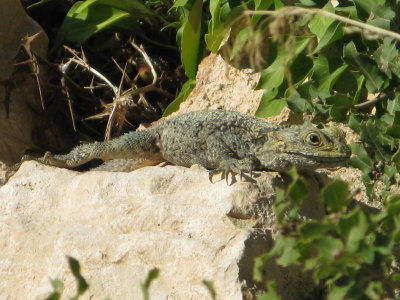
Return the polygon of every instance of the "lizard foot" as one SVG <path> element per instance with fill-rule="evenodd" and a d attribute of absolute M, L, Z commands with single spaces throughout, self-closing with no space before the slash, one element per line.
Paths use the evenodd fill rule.
<path fill-rule="evenodd" d="M 225 179 L 228 185 L 228 181 L 229 175 L 230 173 L 232 176 L 236 174 L 240 174 L 240 179 L 241 181 L 243 177 L 245 172 L 249 172 L 250 173 L 250 177 L 252 177 L 253 163 L 253 162 L 251 158 L 247 158 L 240 160 L 234 159 L 230 159 L 225 161 L 221 163 L 219 167 L 213 170 L 209 171 L 209 179 L 212 184 L 212 177 L 217 174 L 222 173 L 221 175 L 221 179 Z"/>

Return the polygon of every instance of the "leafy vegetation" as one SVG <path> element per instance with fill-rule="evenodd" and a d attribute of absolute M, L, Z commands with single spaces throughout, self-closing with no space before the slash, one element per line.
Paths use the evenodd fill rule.
<path fill-rule="evenodd" d="M 255 280 L 263 281 L 263 267 L 268 260 L 275 259 L 278 264 L 284 267 L 295 265 L 300 265 L 306 270 L 312 271 L 315 282 L 320 284 L 325 288 L 324 299 L 397 299 L 400 285 L 400 270 L 396 264 L 395 249 L 398 245 L 400 240 L 400 195 L 394 195 L 387 198 L 383 209 L 378 213 L 372 213 L 370 208 L 358 206 L 349 193 L 347 184 L 339 179 L 334 180 L 328 184 L 321 190 L 320 199 L 324 204 L 326 209 L 326 216 L 321 220 L 311 220 L 304 222 L 299 216 L 299 211 L 307 194 L 305 179 L 298 175 L 294 168 L 289 173 L 293 180 L 286 191 L 277 189 L 277 196 L 274 208 L 278 222 L 278 233 L 273 249 L 256 260 L 255 269 Z M 273 283 L 269 282 L 267 291 L 257 299 L 279 299 L 276 287 Z"/>
<path fill-rule="evenodd" d="M 352 152 L 351 165 L 361 170 L 369 199 L 382 202 L 382 211 L 375 213 L 358 205 L 348 193 L 348 185 L 336 179 L 322 189 L 321 197 L 328 214 L 321 220 L 299 220 L 297 213 L 307 192 L 304 180 L 294 170 L 290 173 L 293 180 L 287 191 L 278 190 L 275 207 L 280 231 L 273 249 L 258 259 L 254 278 L 262 280 L 261 268 L 267 260 L 274 259 L 282 266 L 300 265 L 306 270 L 312 271 L 315 281 L 324 287 L 326 299 L 393 299 L 399 296 L 400 277 L 395 255 L 399 240 L 399 218 L 400 196 L 392 191 L 398 190 L 400 165 L 400 101 L 398 91 L 400 72 L 399 42 L 400 0 L 299 0 L 295 1 L 271 0 L 232 1 L 228 0 L 150 0 L 146 1 L 98 0 L 75 1 L 70 7 L 61 0 L 30 1 L 28 11 L 34 11 L 53 3 L 63 2 L 66 15 L 52 39 L 54 56 L 62 44 L 89 45 L 100 34 L 115 31 L 134 36 L 148 46 L 173 51 L 178 45 L 180 61 L 183 65 L 186 81 L 173 101 L 159 103 L 150 99 L 149 103 L 167 115 L 176 110 L 194 86 L 198 63 L 209 52 L 218 52 L 230 63 L 240 68 L 249 67 L 262 73 L 257 88 L 264 91 L 256 116 L 264 117 L 277 115 L 286 107 L 299 116 L 307 115 L 313 123 L 343 122 L 360 135 L 360 143 L 351 145 Z M 267 282 L 268 290 L 260 299 L 276 299 L 280 296 L 273 282 Z M 174 93 L 173 89 L 167 89 L 164 80 L 155 82 L 156 87 Z M 141 74 L 139 66 L 131 77 Z M 121 55 L 120 61 L 126 60 L 128 56 Z M 111 81 L 118 82 L 116 74 Z M 102 99 L 107 99 L 107 94 L 102 94 Z"/>

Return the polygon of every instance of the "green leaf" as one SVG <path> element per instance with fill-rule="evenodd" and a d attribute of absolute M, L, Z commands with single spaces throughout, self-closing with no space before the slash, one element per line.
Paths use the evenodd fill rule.
<path fill-rule="evenodd" d="M 140 0 L 128 0 L 130 1 L 124 0 L 87 0 L 84 2 L 86 6 L 90 6 L 92 3 L 99 4 L 112 7 L 126 12 L 129 12 L 131 16 L 144 18 L 145 17 L 154 17 L 158 15 L 155 10 L 153 10 L 149 8 Z"/>
<path fill-rule="evenodd" d="M 349 118 L 349 120 L 348 124 L 351 129 L 358 134 L 362 133 L 361 132 L 362 123 L 362 119 L 358 116 L 354 114 L 351 114 Z"/>
<path fill-rule="evenodd" d="M 154 268 L 149 271 L 144 283 L 141 284 L 141 287 L 143 295 L 144 300 L 148 300 L 150 299 L 149 295 L 149 291 L 151 283 L 159 276 L 159 269 L 155 268 Z"/>
<path fill-rule="evenodd" d="M 282 299 L 279 295 L 277 291 L 277 286 L 275 282 L 269 282 L 267 285 L 267 291 L 260 295 L 257 295 L 257 300 L 280 300 Z"/>
<path fill-rule="evenodd" d="M 363 240 L 368 229 L 368 224 L 367 219 L 364 213 L 358 208 L 353 211 L 347 215 L 342 217 L 339 222 L 339 231 L 341 236 L 345 238 L 346 248 L 349 252 L 355 252 L 359 249 L 360 241 Z"/>
<path fill-rule="evenodd" d="M 118 28 L 127 30 L 132 33 L 140 36 L 156 44 L 161 44 L 146 37 L 138 22 L 138 18 L 148 18 L 156 16 L 154 12 L 146 7 L 141 1 L 137 0 L 128 3 L 121 0 L 117 1 L 95 0 L 85 1 L 87 2 L 78 1 L 72 6 L 69 11 L 58 31 L 54 43 L 53 50 L 60 46 L 65 41 L 79 45 L 83 43 L 93 35 L 105 29 L 114 28 Z"/>
<path fill-rule="evenodd" d="M 394 115 L 393 123 L 386 129 L 386 133 L 390 135 L 395 138 L 400 138 L 400 111 L 396 111 Z"/>
<path fill-rule="evenodd" d="M 180 105 L 187 97 L 193 89 L 194 88 L 196 83 L 195 80 L 189 80 L 185 82 L 185 83 L 182 87 L 182 88 L 179 94 L 174 101 L 171 102 L 167 107 L 163 113 L 163 117 L 165 117 L 178 110 Z"/>
<path fill-rule="evenodd" d="M 347 183 L 339 179 L 334 179 L 333 181 L 324 186 L 324 187 L 321 191 L 321 201 L 325 204 L 328 211 L 333 212 L 337 212 L 341 211 L 345 209 L 349 203 L 349 189 Z"/>
<path fill-rule="evenodd" d="M 77 282 L 77 294 L 76 298 L 78 298 L 78 296 L 83 294 L 87 289 L 89 286 L 85 279 L 84 278 L 81 274 L 80 269 L 80 265 L 78 261 L 74 258 L 70 256 L 67 256 L 68 261 L 70 269 Z"/>
<path fill-rule="evenodd" d="M 351 157 L 350 160 L 350 164 L 354 167 L 358 168 L 359 169 L 365 173 L 369 173 L 373 168 L 374 163 L 370 156 L 366 151 L 364 147 L 360 144 L 350 144 L 350 148 L 351 148 L 353 154 L 357 155 L 357 157 Z"/>
<path fill-rule="evenodd" d="M 311 58 L 303 54 L 299 54 L 295 60 L 293 62 L 290 68 L 290 70 L 292 78 L 292 83 L 296 85 L 296 86 L 303 82 L 308 78 L 312 71 L 313 66 L 313 62 Z"/>
<path fill-rule="evenodd" d="M 365 18 L 363 19 L 374 17 L 379 17 L 390 20 L 394 18 L 396 14 L 395 13 L 391 8 L 390 10 L 390 6 L 385 6 L 386 2 L 386 0 L 352 0 L 355 4 L 357 8 L 357 11 L 360 17 L 361 18 Z"/>
<path fill-rule="evenodd" d="M 352 217 L 356 218 L 356 225 L 350 229 L 346 243 L 346 247 L 348 251 L 353 252 L 355 252 L 359 250 L 359 246 L 361 241 L 364 239 L 368 229 L 368 222 L 366 217 L 363 211 L 361 210 L 357 210 Z"/>
<path fill-rule="evenodd" d="M 110 26 L 114 23 L 126 17 L 129 17 L 129 13 L 124 11 L 107 6 L 95 4 L 94 2 L 89 8 L 87 3 L 79 1 L 72 6 L 64 20 L 56 36 L 56 43 L 60 44 L 65 40 L 79 45 L 86 41 L 90 37 L 94 34 Z"/>
<path fill-rule="evenodd" d="M 311 220 L 306 222 L 299 226 L 300 233 L 302 238 L 304 242 L 310 242 L 314 239 L 319 237 L 322 236 L 329 231 L 333 230 L 335 228 L 333 224 L 325 224 L 321 222 L 317 221 L 313 221 Z"/>
<path fill-rule="evenodd" d="M 325 34 L 327 31 L 329 27 L 334 21 L 335 20 L 331 18 L 320 14 L 316 14 L 313 19 L 309 22 L 308 26 L 311 32 L 315 34 L 317 37 L 322 38 Z M 330 1 L 324 7 L 323 9 L 329 12 L 334 13 L 334 9 Z"/>
<path fill-rule="evenodd" d="M 290 238 L 284 238 L 284 243 L 285 247 L 283 248 L 283 252 L 280 257 L 276 260 L 278 264 L 285 267 L 293 264 L 297 264 L 300 257 L 301 256 L 297 248 L 297 243 L 298 243 L 297 239 L 288 237 Z"/>
<path fill-rule="evenodd" d="M 329 69 L 329 63 L 327 57 L 321 54 L 320 54 L 314 59 L 313 66 L 313 73 L 312 78 L 321 86 L 322 82 L 326 81 L 330 74 Z"/>
<path fill-rule="evenodd" d="M 208 291 L 210 295 L 212 300 L 216 300 L 216 296 L 217 296 L 214 285 L 212 281 L 204 280 L 201 282 L 204 284 Z"/>
<path fill-rule="evenodd" d="M 312 111 L 312 107 L 311 103 L 307 100 L 301 97 L 297 92 L 293 92 L 287 99 L 287 104 L 288 106 L 293 112 L 298 113 L 308 112 Z"/>
<path fill-rule="evenodd" d="M 226 34 L 230 29 L 230 27 L 225 25 L 220 19 L 220 15 L 222 0 L 211 0 L 210 3 L 209 8 L 211 16 L 211 20 L 209 21 L 208 32 L 205 36 L 205 40 L 207 47 L 211 52 L 216 53 L 218 50 L 222 41 Z"/>
<path fill-rule="evenodd" d="M 279 115 L 281 112 L 283 108 L 287 106 L 287 102 L 283 99 L 278 99 L 269 101 L 266 103 L 264 103 L 262 98 L 260 105 L 257 110 L 255 114 L 255 116 L 264 118 Z"/>
<path fill-rule="evenodd" d="M 337 69 L 324 80 L 319 87 L 319 90 L 326 93 L 330 93 L 332 88 L 338 79 L 341 75 L 348 67 L 348 66 L 349 65 L 345 64 L 343 65 Z"/>
<path fill-rule="evenodd" d="M 53 292 L 45 299 L 48 300 L 57 300 L 61 299 L 61 297 L 63 290 L 63 286 L 64 288 L 62 281 L 56 279 L 54 280 L 50 280 L 53 288 Z"/>
<path fill-rule="evenodd" d="M 392 73 L 399 78 L 400 76 L 400 66 L 399 51 L 397 50 L 396 43 L 393 39 L 385 38 L 383 42 L 378 49 L 374 52 L 373 57 L 375 61 L 376 61 L 378 65 L 380 70 L 386 74 L 390 78 L 392 78 Z"/>
<path fill-rule="evenodd" d="M 346 62 L 356 67 L 362 72 L 366 79 L 366 87 L 370 93 L 374 93 L 384 87 L 385 81 L 384 77 L 382 75 L 377 66 L 372 63 L 369 59 L 359 53 L 356 48 L 354 42 L 349 42 L 344 48 L 343 53 L 343 57 Z"/>
<path fill-rule="evenodd" d="M 314 244 L 318 250 L 318 254 L 320 258 L 326 261 L 330 261 L 334 259 L 342 252 L 344 248 L 343 244 L 339 239 L 329 236 L 323 236 L 319 238 L 314 240 Z"/>
<path fill-rule="evenodd" d="M 195 79 L 197 71 L 198 62 L 200 58 L 200 50 L 201 24 L 202 16 L 203 0 L 195 0 L 187 18 L 184 23 L 183 28 L 181 39 L 181 55 L 182 61 L 185 67 L 185 72 L 189 79 Z"/>
<path fill-rule="evenodd" d="M 285 68 L 290 67 L 299 54 L 302 53 L 307 46 L 309 42 L 310 38 L 299 38 L 296 42 L 295 49 L 294 53 L 289 52 L 284 46 L 279 47 L 277 56 L 273 63 L 261 73 L 261 77 L 257 86 L 258 89 L 264 89 L 268 91 L 272 89 L 280 86 L 284 81 L 285 72 Z"/>
<path fill-rule="evenodd" d="M 273 64 L 263 71 L 262 70 L 261 76 L 259 82 L 257 86 L 257 89 L 263 89 L 267 91 L 269 91 L 280 86 L 283 82 L 284 80 L 285 70 L 284 59 L 280 59 L 276 58 Z"/>
<path fill-rule="evenodd" d="M 307 196 L 308 195 L 308 191 L 306 182 L 303 177 L 298 176 L 296 169 L 293 167 L 292 169 L 288 171 L 288 174 L 292 177 L 292 181 L 289 185 L 287 190 L 287 194 L 291 202 L 292 201 L 295 205 L 300 205 Z"/>
<path fill-rule="evenodd" d="M 395 164 L 398 171 L 400 171 L 400 148 L 398 148 L 396 152 L 393 155 L 391 159 Z"/>
<path fill-rule="evenodd" d="M 273 4 L 274 0 L 254 0 L 255 8 L 255 10 L 259 11 L 260 10 L 265 10 L 269 9 L 272 4 Z M 262 15 L 253 15 L 252 18 L 252 25 L 255 26 L 259 21 L 262 17 Z"/>
<path fill-rule="evenodd" d="M 346 284 L 348 285 L 339 286 L 335 285 L 331 287 L 327 297 L 328 300 L 339 300 L 346 299 L 346 297 L 345 297 L 347 293 L 352 286 L 352 284 Z"/>
<path fill-rule="evenodd" d="M 335 22 L 331 24 L 330 24 L 325 33 L 322 37 L 317 46 L 312 53 L 313 54 L 320 52 L 323 48 L 342 38 L 344 35 L 344 30 L 343 32 L 344 25 L 343 23 Z"/>

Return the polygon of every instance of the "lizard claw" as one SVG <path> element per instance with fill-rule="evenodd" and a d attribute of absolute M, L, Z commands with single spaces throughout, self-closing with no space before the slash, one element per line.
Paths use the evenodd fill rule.
<path fill-rule="evenodd" d="M 241 160 L 235 159 L 230 159 L 225 161 L 221 163 L 219 167 L 214 170 L 209 171 L 209 178 L 211 183 L 212 181 L 212 176 L 216 174 L 221 173 L 221 179 L 225 179 L 228 185 L 230 184 L 228 182 L 229 178 L 229 174 L 230 174 L 234 175 L 239 173 L 241 182 L 244 176 L 245 176 L 245 172 L 250 172 L 250 173 L 252 177 L 253 166 L 252 168 L 252 163 L 251 159 L 247 158 Z"/>

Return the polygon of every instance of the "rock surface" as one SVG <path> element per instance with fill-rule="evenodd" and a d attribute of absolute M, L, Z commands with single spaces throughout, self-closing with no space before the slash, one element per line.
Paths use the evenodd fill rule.
<path fill-rule="evenodd" d="M 82 173 L 42 165 L 35 162 L 25 162 L 20 169 L 0 191 L 0 242 L 2 249 L 0 253 L 0 299 L 44 299 L 52 290 L 49 278 L 62 280 L 65 286 L 64 298 L 75 295 L 75 282 L 68 267 L 66 255 L 79 259 L 83 275 L 90 284 L 89 291 L 85 293 L 82 299 L 104 299 L 107 295 L 112 299 L 141 299 L 140 285 L 145 279 L 149 270 L 155 267 L 160 268 L 160 275 L 150 287 L 151 299 L 211 299 L 203 283 L 204 279 L 213 281 L 219 299 L 242 299 L 244 294 L 249 293 L 248 299 L 254 296 L 246 288 L 253 289 L 252 272 L 254 257 L 271 248 L 274 219 L 270 209 L 270 202 L 273 196 L 272 185 L 280 179 L 276 173 L 263 173 L 257 177 L 258 184 L 240 181 L 228 186 L 225 181 L 209 182 L 207 171 L 195 166 L 189 169 L 173 166 L 143 168 L 130 173 L 92 171 Z M 314 291 L 310 276 L 299 274 L 298 270 L 292 274 L 284 273 L 275 266 L 270 266 L 269 275 L 275 277 L 288 299 L 296 299 L 300 294 L 308 296 Z M 252 216 L 260 200 L 267 209 L 263 208 L 263 230 L 252 229 L 256 222 Z M 320 209 L 316 209 L 315 200 L 304 215 L 315 216 L 324 212 Z"/>

